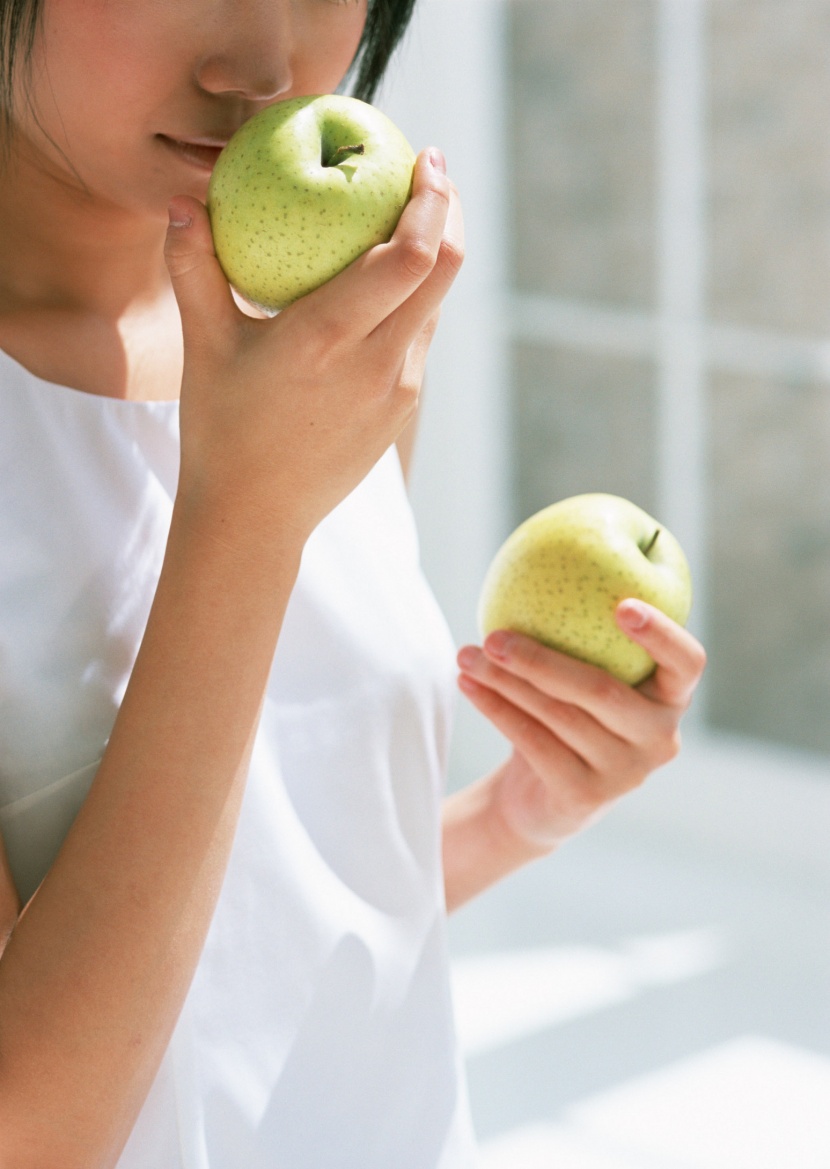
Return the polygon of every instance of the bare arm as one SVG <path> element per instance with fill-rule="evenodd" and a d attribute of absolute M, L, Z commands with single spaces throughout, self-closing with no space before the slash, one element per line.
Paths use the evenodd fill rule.
<path fill-rule="evenodd" d="M 307 535 L 364 475 L 405 426 L 415 402 L 421 372 L 405 359 L 449 287 L 460 262 L 459 214 L 445 178 L 420 157 L 411 202 L 392 241 L 367 254 L 339 277 L 271 321 L 255 321 L 238 312 L 213 254 L 206 214 L 196 200 L 176 200 L 177 213 L 192 224 L 170 231 L 168 260 L 185 330 L 185 372 L 182 390 L 182 470 L 163 569 L 140 651 L 105 754 L 87 799 L 48 874 L 19 919 L 0 961 L 0 1166 L 4 1169 L 105 1169 L 116 1162 L 158 1066 L 193 975 L 225 871 L 268 671 Z"/>
<path fill-rule="evenodd" d="M 46 879 L 23 913 L 0 963 L 0 1146 L 9 1142 L 9 1164 L 98 1165 L 114 1162 L 145 1096 L 174 1025 L 206 933 L 230 847 L 243 787 L 247 754 L 280 621 L 297 568 L 299 548 L 272 538 L 263 564 L 262 549 L 222 548 L 209 534 L 189 529 L 181 510 L 174 518 L 167 559 L 139 657 L 106 754 L 89 796 Z M 58 1113 L 73 1117 L 64 1128 L 53 1160 L 45 1155 Z"/>
<path fill-rule="evenodd" d="M 2 837 L 0 837 L 0 956 L 17 921 L 21 907 L 20 901 L 12 877 Z"/>

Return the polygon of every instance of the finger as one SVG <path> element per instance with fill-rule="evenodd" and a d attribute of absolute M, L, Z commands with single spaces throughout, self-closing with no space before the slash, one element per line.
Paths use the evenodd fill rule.
<path fill-rule="evenodd" d="M 239 314 L 228 282 L 215 255 L 209 218 L 205 207 L 195 197 L 177 196 L 170 204 L 169 212 L 170 220 L 165 245 L 165 258 L 179 309 L 186 343 L 188 339 L 211 334 L 228 322 L 235 321 Z"/>
<path fill-rule="evenodd" d="M 375 331 L 374 336 L 380 343 L 401 347 L 408 345 L 420 334 L 425 322 L 436 314 L 461 269 L 464 258 L 464 225 L 460 199 L 456 189 L 450 184 L 450 202 L 445 228 L 434 267 L 429 275 L 410 297 L 382 322 Z"/>
<path fill-rule="evenodd" d="M 670 706 L 685 707 L 689 702 L 705 668 L 706 655 L 701 643 L 687 631 L 656 608 L 640 600 L 627 599 L 618 606 L 616 616 L 620 628 L 647 651 L 657 664 L 656 672 L 638 689 L 641 693 L 654 700 Z"/>
<path fill-rule="evenodd" d="M 443 171 L 431 161 L 431 153 L 425 150 L 417 158 L 413 174 L 413 191 L 390 241 L 373 247 L 331 280 L 303 299 L 313 302 L 316 317 L 336 333 L 342 331 L 345 323 L 352 336 L 367 337 L 427 279 L 437 262 L 450 205 L 450 185 Z M 344 318 L 344 305 L 348 305 L 348 316 Z"/>
<path fill-rule="evenodd" d="M 511 631 L 499 630 L 488 635 L 483 647 L 486 654 L 499 665 L 531 683 L 551 697 L 578 707 L 592 716 L 596 722 L 625 742 L 636 743 L 642 735 L 642 723 L 648 704 L 639 692 L 602 669 L 545 646 L 537 640 Z"/>
<path fill-rule="evenodd" d="M 472 646 L 466 646 L 459 652 L 458 663 L 462 670 L 480 684 L 494 690 L 509 702 L 527 713 L 548 729 L 590 767 L 598 771 L 612 766 L 614 760 L 628 745 L 581 708 L 553 697 L 538 686 L 490 661 L 483 652 Z"/>
<path fill-rule="evenodd" d="M 540 775 L 556 774 L 560 782 L 587 776 L 589 771 L 585 764 L 543 724 L 499 694 L 465 674 L 461 674 L 458 680 L 459 687 L 476 708 L 505 736 L 522 755 L 533 770 Z"/>

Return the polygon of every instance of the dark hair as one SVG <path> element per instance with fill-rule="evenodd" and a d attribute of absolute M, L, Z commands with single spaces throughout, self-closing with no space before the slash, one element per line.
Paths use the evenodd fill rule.
<path fill-rule="evenodd" d="M 362 37 L 347 77 L 354 80 L 352 91 L 354 96 L 366 101 L 372 101 L 392 56 L 408 26 L 416 0 L 369 0 L 367 18 Z M 13 104 L 13 82 L 15 69 L 29 61 L 44 0 L 0 0 L 0 115 L 8 127 L 11 123 Z"/>
<path fill-rule="evenodd" d="M 358 50 L 349 75 L 358 74 L 352 91 L 354 96 L 371 103 L 390 61 L 409 24 L 416 0 L 370 0 L 366 23 Z"/>
<path fill-rule="evenodd" d="M 0 0 L 0 115 L 8 130 L 11 123 L 14 91 L 13 80 L 21 52 L 25 63 L 31 55 L 43 0 Z"/>

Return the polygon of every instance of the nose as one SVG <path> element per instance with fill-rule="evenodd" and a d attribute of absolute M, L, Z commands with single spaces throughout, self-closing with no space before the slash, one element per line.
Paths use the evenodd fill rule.
<path fill-rule="evenodd" d="M 266 0 L 266 3 L 233 4 L 234 15 L 221 29 L 215 30 L 212 39 L 218 47 L 203 54 L 196 65 L 195 78 L 200 88 L 213 95 L 231 95 L 251 101 L 273 101 L 290 90 L 293 82 L 292 68 L 293 34 L 290 5 L 282 0 Z"/>
<path fill-rule="evenodd" d="M 258 68 L 252 59 L 248 58 L 243 65 L 238 65 L 224 54 L 203 61 L 197 71 L 196 80 L 202 90 L 215 95 L 234 95 L 249 101 L 273 101 L 292 88 L 292 74 L 289 59 L 276 63 L 272 60 L 265 62 Z"/>

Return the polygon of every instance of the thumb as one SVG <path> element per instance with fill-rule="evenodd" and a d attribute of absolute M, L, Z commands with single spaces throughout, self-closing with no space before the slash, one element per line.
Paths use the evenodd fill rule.
<path fill-rule="evenodd" d="M 208 214 L 205 206 L 196 199 L 188 196 L 176 196 L 170 203 L 168 210 L 170 220 L 165 243 L 165 258 L 181 316 L 185 337 L 194 330 L 213 332 L 238 314 L 230 287 L 215 254 Z"/>

